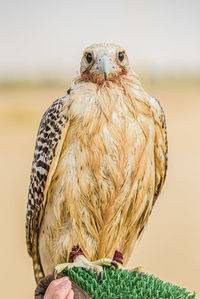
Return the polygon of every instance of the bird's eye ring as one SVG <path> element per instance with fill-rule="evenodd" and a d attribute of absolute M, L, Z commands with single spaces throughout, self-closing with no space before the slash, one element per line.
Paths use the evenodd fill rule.
<path fill-rule="evenodd" d="M 87 53 L 85 57 L 86 57 L 86 61 L 90 64 L 91 63 L 93 58 L 91 53 Z"/>
<path fill-rule="evenodd" d="M 124 55 L 125 57 L 124 52 L 119 52 L 118 55 L 119 62 L 120 60 L 122 62 L 124 59 Z"/>

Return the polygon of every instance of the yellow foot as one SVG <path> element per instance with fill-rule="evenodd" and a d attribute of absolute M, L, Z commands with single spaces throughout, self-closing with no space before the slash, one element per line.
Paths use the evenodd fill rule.
<path fill-rule="evenodd" d="M 143 268 L 141 266 L 137 266 L 139 267 L 136 267 L 132 269 L 128 269 L 129 272 L 135 272 L 141 275 L 145 275 L 143 274 L 145 273 Z"/>
<path fill-rule="evenodd" d="M 90 270 L 94 273 L 98 274 L 100 278 L 103 278 L 103 266 L 112 267 L 116 269 L 117 267 L 118 269 L 118 263 L 108 258 L 103 258 L 96 261 L 90 262 L 92 261 L 88 261 L 86 257 L 82 255 L 78 255 L 80 256 L 77 256 L 73 263 L 67 263 L 59 264 L 55 267 L 54 272 L 54 277 L 56 280 L 57 274 L 58 274 L 63 271 L 66 267 L 70 268 L 81 267 L 85 268 L 88 272 Z"/>

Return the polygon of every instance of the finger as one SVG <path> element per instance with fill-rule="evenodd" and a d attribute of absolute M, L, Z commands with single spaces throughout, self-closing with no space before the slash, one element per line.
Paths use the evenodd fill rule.
<path fill-rule="evenodd" d="M 74 297 L 70 294 L 72 289 L 71 288 L 71 283 L 68 281 L 64 281 L 66 282 L 60 283 L 60 284 L 56 286 L 55 291 L 55 298 L 59 297 L 58 298 L 66 299 L 66 298 L 68 299 L 68 296 L 70 299 L 69 295 L 73 297 L 70 298 L 72 298 Z"/>
<path fill-rule="evenodd" d="M 67 279 L 61 278 L 63 279 L 59 279 L 59 282 L 55 281 L 57 282 L 54 281 L 50 284 L 45 294 L 44 299 L 54 299 L 52 298 L 62 299 L 69 298 L 67 297 L 70 292 L 71 288 L 71 282 Z M 56 282 L 57 284 L 57 285 L 55 284 Z"/>
<path fill-rule="evenodd" d="M 52 281 L 51 284 L 51 285 L 56 286 L 60 284 L 61 283 L 66 282 L 70 282 L 71 283 L 68 277 L 65 276 L 65 277 L 60 278 Z"/>
<path fill-rule="evenodd" d="M 68 283 L 71 287 L 71 281 L 68 281 L 70 280 L 66 277 L 62 277 L 62 278 L 55 280 L 52 281 L 49 285 L 47 289 L 45 294 L 46 296 L 53 293 L 57 288 L 60 285 L 64 283 Z"/>
<path fill-rule="evenodd" d="M 68 294 L 65 298 L 66 299 L 74 299 L 74 293 L 72 289 L 71 289 Z"/>

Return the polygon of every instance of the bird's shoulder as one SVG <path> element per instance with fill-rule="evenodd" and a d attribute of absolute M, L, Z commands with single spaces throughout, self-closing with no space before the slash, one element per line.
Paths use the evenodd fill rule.
<path fill-rule="evenodd" d="M 164 110 L 159 100 L 153 97 L 149 96 L 148 99 L 149 104 L 153 113 L 155 119 L 160 121 L 162 125 L 162 128 L 166 129 L 166 120 Z"/>

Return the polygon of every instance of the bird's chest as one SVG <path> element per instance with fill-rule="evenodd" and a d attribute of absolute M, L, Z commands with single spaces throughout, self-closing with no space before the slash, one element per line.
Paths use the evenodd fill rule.
<path fill-rule="evenodd" d="M 65 195 L 59 198 L 66 201 L 67 210 L 82 208 L 86 203 L 91 202 L 92 206 L 96 205 L 101 207 L 102 212 L 113 198 L 119 195 L 120 190 L 124 185 L 128 186 L 131 179 L 132 172 L 134 165 L 136 148 L 142 146 L 146 140 L 140 124 L 129 110 L 122 96 L 116 95 L 115 99 L 105 98 L 98 100 L 94 97 L 88 101 L 81 99 L 73 104 L 71 111 L 71 119 L 69 129 L 64 142 L 57 168 L 53 177 L 51 187 L 52 193 L 56 194 L 61 193 Z"/>

